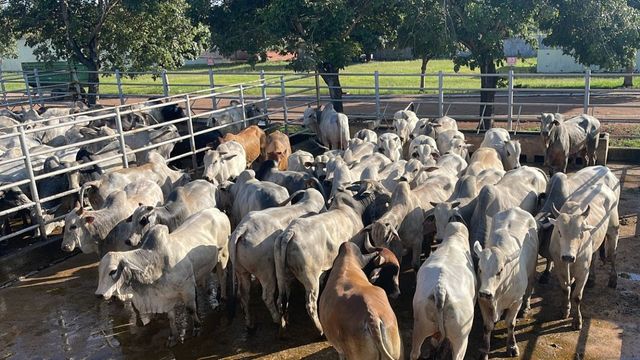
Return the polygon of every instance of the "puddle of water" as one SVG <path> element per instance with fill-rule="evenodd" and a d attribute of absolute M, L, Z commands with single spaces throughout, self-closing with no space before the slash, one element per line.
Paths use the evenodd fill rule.
<path fill-rule="evenodd" d="M 619 274 L 619 277 L 627 279 L 634 281 L 640 281 L 640 274 L 635 273 L 623 272 Z"/>

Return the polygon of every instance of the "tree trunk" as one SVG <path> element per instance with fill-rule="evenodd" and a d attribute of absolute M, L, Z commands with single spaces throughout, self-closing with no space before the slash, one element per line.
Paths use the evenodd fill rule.
<path fill-rule="evenodd" d="M 633 87 L 633 76 L 631 75 L 629 75 L 624 77 L 623 86 L 624 87 Z M 627 73 L 632 74 L 634 71 L 634 65 L 632 61 L 626 66 L 625 71 Z"/>
<path fill-rule="evenodd" d="M 329 88 L 329 92 L 334 108 L 338 112 L 343 112 L 343 108 L 342 97 L 343 93 L 340 82 L 339 75 L 339 69 L 335 68 L 332 64 L 324 63 L 318 66 L 318 70 L 320 73 L 320 75 Z"/>
<path fill-rule="evenodd" d="M 99 89 L 99 82 L 100 80 L 98 71 L 98 66 L 94 63 L 87 67 L 89 72 L 88 75 L 88 81 L 89 83 L 88 88 L 87 101 L 87 105 L 92 106 L 96 104 L 98 99 Z"/>
<path fill-rule="evenodd" d="M 480 97 L 481 104 L 479 110 L 480 116 L 484 118 L 483 123 L 479 125 L 481 129 L 490 129 L 492 126 L 493 105 L 491 104 L 483 105 L 487 103 L 493 103 L 495 100 L 495 90 L 481 90 Z M 484 75 L 496 74 L 496 67 L 493 59 L 487 59 L 480 65 L 481 74 Z M 481 88 L 486 89 L 495 89 L 497 86 L 497 77 L 493 76 L 483 76 L 481 79 Z"/>
<path fill-rule="evenodd" d="M 425 75 L 427 67 L 427 64 L 430 59 L 431 58 L 427 56 L 423 56 L 421 60 L 422 60 L 421 65 L 421 69 L 420 86 L 420 90 L 421 92 L 424 91 L 425 83 Z"/>

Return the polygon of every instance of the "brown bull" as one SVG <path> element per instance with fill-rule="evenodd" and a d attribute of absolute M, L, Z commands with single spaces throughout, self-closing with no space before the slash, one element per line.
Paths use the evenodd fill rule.
<path fill-rule="evenodd" d="M 254 125 L 243 130 L 236 134 L 226 133 L 221 142 L 224 143 L 231 141 L 235 141 L 241 144 L 245 150 L 247 166 L 263 155 L 266 144 L 266 136 L 263 130 Z"/>

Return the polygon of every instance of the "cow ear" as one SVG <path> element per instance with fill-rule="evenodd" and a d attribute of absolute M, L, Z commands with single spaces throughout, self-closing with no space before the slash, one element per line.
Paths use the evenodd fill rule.
<path fill-rule="evenodd" d="M 146 209 L 147 211 L 151 211 L 155 208 L 152 206 L 147 206 Z"/>
<path fill-rule="evenodd" d="M 482 247 L 478 241 L 475 241 L 474 244 L 474 252 L 478 258 L 480 256 L 482 252 Z"/>
<path fill-rule="evenodd" d="M 437 123 L 432 123 L 431 126 L 435 128 L 443 126 L 441 124 Z"/>
<path fill-rule="evenodd" d="M 556 126 L 559 126 L 560 124 L 560 122 L 559 121 L 554 119 L 551 123 L 552 124 Z"/>
<path fill-rule="evenodd" d="M 459 206 L 460 205 L 460 201 L 454 201 L 456 202 L 452 202 L 450 205 L 452 209 L 453 209 Z"/>
<path fill-rule="evenodd" d="M 94 222 L 95 218 L 94 216 L 87 216 L 84 218 L 86 223 L 88 224 L 92 224 Z"/>
<path fill-rule="evenodd" d="M 581 215 L 586 218 L 586 216 L 587 218 L 590 212 L 590 205 L 587 205 L 586 209 L 583 211 Z"/>
<path fill-rule="evenodd" d="M 222 159 L 223 160 L 227 161 L 232 159 L 238 155 L 239 154 L 228 154 L 230 155 L 223 156 Z"/>
<path fill-rule="evenodd" d="M 433 207 L 435 207 L 439 204 L 436 202 L 430 202 L 430 205 Z"/>

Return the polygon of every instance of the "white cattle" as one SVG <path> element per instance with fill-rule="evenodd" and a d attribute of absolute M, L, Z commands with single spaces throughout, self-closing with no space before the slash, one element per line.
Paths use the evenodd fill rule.
<path fill-rule="evenodd" d="M 293 171 L 307 172 L 313 175 L 314 156 L 310 153 L 306 151 L 302 150 L 297 150 L 288 157 L 287 164 L 287 169 Z"/>
<path fill-rule="evenodd" d="M 393 124 L 395 131 L 395 133 L 399 138 L 402 144 L 410 140 L 410 136 L 412 133 L 418 122 L 418 118 L 414 112 L 410 110 L 399 110 L 394 115 Z"/>
<path fill-rule="evenodd" d="M 549 134 L 552 128 L 564 121 L 564 116 L 559 113 L 541 113 L 540 120 L 541 125 L 540 132 L 544 142 L 546 148 L 548 145 Z"/>
<path fill-rule="evenodd" d="M 468 229 L 462 224 L 455 222 L 447 225 L 443 235 L 444 240 L 438 247 L 436 251 L 429 256 L 418 272 L 416 283 L 416 289 L 413 299 L 413 316 L 414 320 L 412 348 L 410 358 L 414 360 L 419 358 L 422 345 L 427 337 L 436 335 L 439 346 L 446 340 L 450 342 L 453 360 L 464 360 L 467 347 L 468 337 L 472 327 L 476 297 L 477 282 L 470 250 Z"/>
<path fill-rule="evenodd" d="M 555 126 L 551 129 L 546 150 L 544 165 L 550 168 L 551 173 L 560 172 L 566 172 L 569 156 L 581 154 L 583 161 L 583 166 L 588 166 L 595 165 L 600 132 L 600 121 L 591 115 L 583 114 L 567 120 L 561 123 L 554 122 Z"/>
<path fill-rule="evenodd" d="M 204 167 L 203 178 L 217 185 L 221 184 L 226 181 L 234 179 L 246 168 L 246 158 L 245 151 L 241 144 L 235 141 L 230 141 L 220 145 L 216 150 L 210 150 L 205 153 L 204 160 Z"/>
<path fill-rule="evenodd" d="M 549 249 L 552 258 L 555 264 L 555 271 L 564 295 L 563 318 L 569 318 L 571 311 L 571 299 L 575 304 L 575 315 L 573 319 L 573 327 L 578 331 L 582 326 L 581 304 L 584 287 L 588 282 L 592 287 L 595 283 L 595 262 L 592 255 L 603 246 L 603 252 L 600 259 L 610 261 L 611 267 L 608 284 L 609 288 L 617 288 L 616 254 L 620 224 L 618 216 L 619 197 L 606 185 L 602 183 L 578 190 L 569 197 L 559 211 L 554 209 L 553 213 L 556 219 L 548 219 L 554 226 Z"/>
<path fill-rule="evenodd" d="M 515 207 L 496 214 L 493 218 L 490 235 L 483 249 L 478 241 L 474 241 L 474 251 L 478 259 L 478 269 L 479 286 L 478 297 L 484 325 L 483 346 L 480 350 L 483 359 L 487 359 L 490 348 L 491 333 L 495 325 L 501 318 L 502 314 L 506 311 L 504 319 L 507 326 L 507 356 L 517 357 L 519 352 L 515 338 L 514 331 L 518 312 L 522 307 L 522 312 L 526 314 L 530 307 L 530 299 L 534 286 L 537 261 L 538 247 L 537 227 L 536 222 L 532 215 L 524 210 Z"/>
<path fill-rule="evenodd" d="M 374 144 L 378 143 L 377 142 L 378 136 L 375 131 L 368 129 L 362 129 L 355 133 L 354 138 L 360 139 Z"/>
<path fill-rule="evenodd" d="M 419 145 L 429 145 L 435 154 L 439 156 L 440 154 L 438 150 L 436 141 L 432 138 L 428 136 L 424 135 L 420 135 L 412 139 L 407 149 L 407 153 L 405 155 L 405 160 L 411 158 Z"/>
<path fill-rule="evenodd" d="M 454 148 L 459 142 L 453 140 L 462 140 L 464 143 L 465 138 L 464 134 L 457 130 L 449 129 L 451 130 L 445 130 L 438 134 L 438 138 L 436 140 L 437 146 L 440 154 L 445 154 Z"/>
<path fill-rule="evenodd" d="M 150 315 L 167 313 L 171 329 L 168 341 L 169 347 L 184 340 L 184 331 L 178 332 L 176 321 L 176 306 L 183 304 L 193 319 L 194 333 L 198 332 L 201 323 L 197 313 L 196 286 L 205 287 L 214 267 L 219 278 L 224 296 L 225 272 L 228 259 L 228 238 L 230 234 L 230 226 L 227 215 L 214 208 L 195 213 L 180 227 L 170 234 L 168 228 L 163 225 L 154 225 L 145 236 L 142 248 L 123 252 L 109 252 L 101 260 L 99 266 L 99 283 L 95 294 L 108 300 L 115 295 L 120 301 L 130 300 L 143 321 L 147 321 Z"/>
<path fill-rule="evenodd" d="M 262 290 L 262 298 L 268 309 L 275 323 L 280 323 L 280 316 L 275 303 L 275 298 L 277 287 L 273 249 L 276 237 L 295 219 L 318 213 L 324 208 L 324 198 L 316 189 L 307 189 L 294 194 L 280 206 L 248 213 L 236 228 L 230 239 L 231 261 L 234 268 L 234 274 L 239 278 L 237 282 L 240 300 L 245 314 L 245 321 L 248 329 L 253 329 L 254 325 L 249 306 L 251 285 L 251 275 L 255 276 L 261 284 Z"/>
<path fill-rule="evenodd" d="M 329 211 L 308 217 L 293 220 L 282 234 L 275 240 L 274 251 L 279 294 L 277 303 L 281 317 L 281 330 L 285 329 L 287 322 L 287 312 L 291 281 L 294 277 L 302 283 L 306 291 L 306 306 L 308 314 L 313 320 L 318 330 L 322 333 L 322 327 L 318 318 L 317 305 L 320 288 L 320 278 L 322 273 L 330 269 L 341 245 L 363 228 L 363 222 L 362 217 L 366 207 L 373 200 L 370 195 L 357 200 L 346 193 L 340 191 L 334 198 Z"/>
<path fill-rule="evenodd" d="M 171 124 L 158 128 L 149 129 L 143 126 L 134 128 L 133 130 L 126 132 L 124 136 L 125 142 L 131 149 L 136 150 L 151 145 L 162 143 L 180 137 L 180 135 L 176 126 Z M 152 149 L 139 151 L 135 153 L 136 157 L 138 163 L 145 163 L 150 151 L 155 151 L 161 155 L 166 159 L 168 159 L 175 145 L 175 141 L 170 143 L 166 143 Z M 146 129 L 141 131 L 137 129 Z"/>
<path fill-rule="evenodd" d="M 329 102 L 319 111 L 310 107 L 305 110 L 303 122 L 305 127 L 311 128 L 324 146 L 331 150 L 338 149 L 345 150 L 350 137 L 348 118 L 345 114 L 335 111 L 331 102 Z"/>
<path fill-rule="evenodd" d="M 402 157 L 402 141 L 399 136 L 393 133 L 385 133 L 380 135 L 378 139 L 378 151 L 388 157 L 392 161 L 399 161 Z"/>
<path fill-rule="evenodd" d="M 511 170 L 520 166 L 521 146 L 519 140 L 511 140 L 509 133 L 507 130 L 500 128 L 493 128 L 488 130 L 485 134 L 481 147 L 488 147 L 496 149 L 500 155 L 505 171 Z"/>
<path fill-rule="evenodd" d="M 84 253 L 99 253 L 101 244 L 106 238 L 109 233 L 118 223 L 131 215 L 138 206 L 143 205 L 157 206 L 163 202 L 163 195 L 161 189 L 155 182 L 148 180 L 141 180 L 126 185 L 123 190 L 116 191 L 108 195 L 103 207 L 97 210 L 84 210 L 80 203 L 70 212 L 65 217 L 65 227 L 61 246 L 64 251 L 71 252 L 78 246 Z"/>
<path fill-rule="evenodd" d="M 377 152 L 371 155 L 366 156 L 356 163 L 351 165 L 351 174 L 354 179 L 361 179 L 364 177 L 371 177 L 370 174 L 375 174 L 379 173 L 383 169 L 392 162 L 387 156 L 379 152 Z"/>
<path fill-rule="evenodd" d="M 481 172 L 486 169 L 491 169 L 504 170 L 504 166 L 499 153 L 497 150 L 491 147 L 479 147 L 472 155 L 467 168 L 465 174 L 470 175 L 477 175 Z"/>
<path fill-rule="evenodd" d="M 356 138 L 354 138 L 349 141 L 348 147 L 345 151 L 343 157 L 347 164 L 354 164 L 358 162 L 363 158 L 372 154 L 376 151 L 377 147 L 376 143 L 374 143 L 363 140 Z"/>

